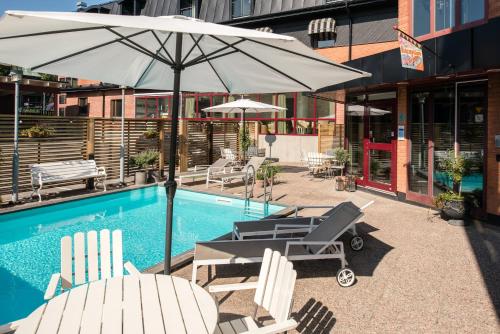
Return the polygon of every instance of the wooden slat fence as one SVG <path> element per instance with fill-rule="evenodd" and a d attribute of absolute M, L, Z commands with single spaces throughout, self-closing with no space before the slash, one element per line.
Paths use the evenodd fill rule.
<path fill-rule="evenodd" d="M 318 152 L 324 153 L 328 150 L 331 150 L 340 147 L 344 147 L 344 126 L 340 124 L 328 123 L 330 124 L 319 124 L 318 131 Z"/>
<path fill-rule="evenodd" d="M 109 179 L 119 178 L 120 138 L 121 121 L 117 119 L 95 119 L 85 118 L 28 116 L 22 115 L 20 119 L 20 130 L 29 128 L 35 125 L 43 125 L 54 129 L 54 135 L 49 138 L 20 138 L 19 145 L 20 166 L 19 171 L 19 190 L 23 192 L 31 189 L 30 165 L 36 163 L 85 159 L 92 153 L 98 166 L 105 166 Z M 220 147 L 223 146 L 238 150 L 238 122 L 211 122 L 189 121 L 187 147 L 189 167 L 202 164 L 208 164 L 220 157 Z M 153 149 L 158 150 L 163 146 L 165 171 L 168 168 L 171 126 L 171 122 L 167 120 L 152 120 L 126 119 L 125 124 L 125 176 L 132 175 L 138 169 L 129 163 L 130 157 L 146 149 Z M 0 195 L 10 194 L 12 190 L 13 120 L 13 116 L 2 116 L 0 118 Z M 144 137 L 145 131 L 151 128 L 162 130 L 164 135 L 154 139 L 148 139 Z M 70 181 L 56 184 L 60 186 L 82 183 L 84 181 Z M 164 138 L 164 143 L 160 146 L 160 137 Z M 177 153 L 177 164 L 179 158 Z"/>

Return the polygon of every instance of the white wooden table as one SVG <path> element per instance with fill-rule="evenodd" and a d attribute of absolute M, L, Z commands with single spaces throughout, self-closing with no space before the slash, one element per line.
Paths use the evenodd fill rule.
<path fill-rule="evenodd" d="M 41 306 L 22 322 L 15 334 L 77 334 L 99 334 L 118 334 L 197 333 L 214 333 L 218 319 L 218 310 L 216 302 L 209 293 L 199 286 L 181 278 L 164 275 L 143 274 L 145 275 L 116 277 L 109 279 L 91 282 L 68 291 L 52 299 L 47 303 Z"/>

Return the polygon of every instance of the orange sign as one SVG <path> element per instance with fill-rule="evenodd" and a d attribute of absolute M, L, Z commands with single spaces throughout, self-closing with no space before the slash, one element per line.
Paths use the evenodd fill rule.
<path fill-rule="evenodd" d="M 411 40 L 399 32 L 399 37 L 400 49 L 401 55 L 402 67 L 407 68 L 413 69 L 419 71 L 424 71 L 424 64 L 422 46 L 419 44 Z"/>

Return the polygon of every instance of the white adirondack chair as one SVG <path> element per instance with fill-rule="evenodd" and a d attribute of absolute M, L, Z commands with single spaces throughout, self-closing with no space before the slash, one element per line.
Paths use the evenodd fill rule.
<path fill-rule="evenodd" d="M 112 249 L 111 244 L 110 231 L 106 229 L 100 231 L 99 244 L 96 231 L 89 231 L 86 235 L 82 232 L 76 233 L 73 238 L 70 236 L 66 236 L 61 239 L 61 272 L 52 275 L 43 299 L 50 300 L 55 294 L 60 281 L 61 285 L 61 292 L 74 286 L 101 279 L 109 278 L 117 276 L 123 276 L 123 268 L 125 268 L 129 274 L 134 275 L 140 274 L 136 267 L 130 262 L 123 264 L 122 243 L 122 230 L 114 230 L 112 233 Z"/>
<path fill-rule="evenodd" d="M 225 292 L 248 289 L 256 289 L 254 300 L 256 305 L 254 318 L 259 307 L 263 307 L 274 318 L 275 323 L 261 327 L 258 326 L 253 317 L 245 317 L 218 324 L 215 334 L 234 334 L 238 333 L 255 334 L 266 334 L 281 333 L 296 328 L 298 324 L 294 319 L 290 318 L 290 314 L 296 277 L 296 272 L 293 268 L 292 262 L 288 261 L 286 257 L 282 256 L 279 252 L 266 249 L 264 255 L 259 277 L 257 282 L 251 282 L 223 285 L 215 285 L 209 287 L 210 293 Z"/>

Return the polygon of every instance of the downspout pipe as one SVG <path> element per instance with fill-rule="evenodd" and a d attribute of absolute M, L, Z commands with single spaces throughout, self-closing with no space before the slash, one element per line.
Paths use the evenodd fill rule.
<path fill-rule="evenodd" d="M 345 4 L 346 12 L 348 17 L 349 25 L 349 29 L 348 56 L 348 60 L 351 61 L 352 59 L 352 24 L 353 22 L 350 9 L 349 6 L 349 0 L 345 0 Z"/>

